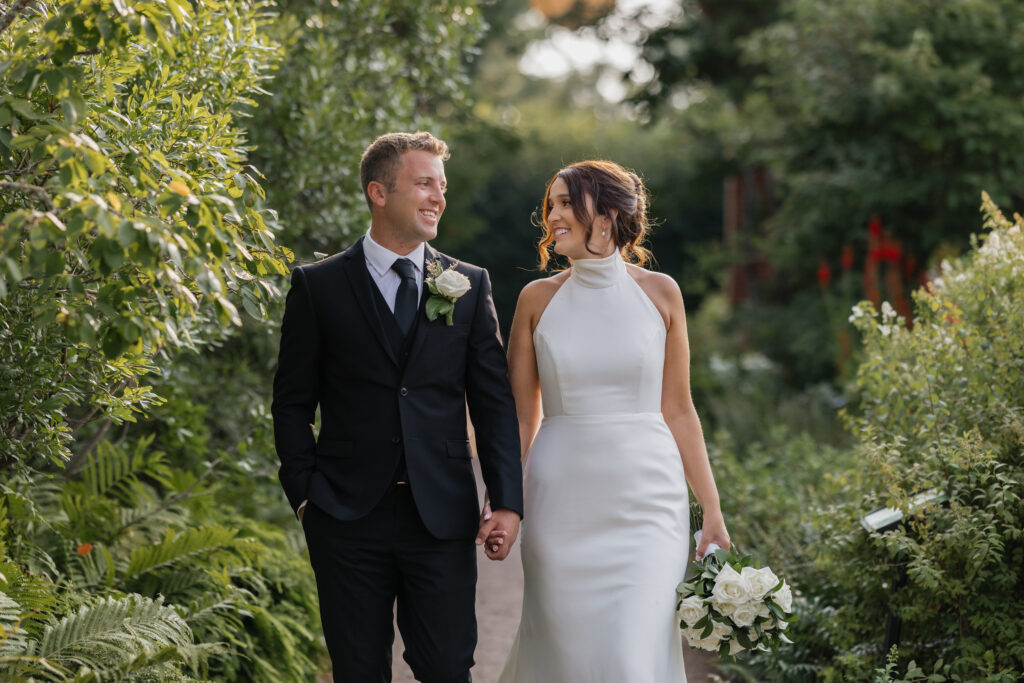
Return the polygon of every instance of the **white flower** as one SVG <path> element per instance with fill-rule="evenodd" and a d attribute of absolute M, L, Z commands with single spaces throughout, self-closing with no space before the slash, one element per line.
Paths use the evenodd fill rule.
<path fill-rule="evenodd" d="M 760 602 L 757 614 L 758 617 L 761 617 L 766 619 L 770 619 L 771 615 L 769 608 L 765 602 Z"/>
<path fill-rule="evenodd" d="M 791 589 L 788 583 L 783 583 L 782 587 L 774 593 L 771 596 L 783 611 L 788 614 L 792 612 L 792 602 L 793 598 Z"/>
<path fill-rule="evenodd" d="M 702 631 L 695 630 L 691 628 L 683 628 L 681 631 L 687 642 L 692 647 L 698 647 L 697 643 L 701 642 L 701 635 Z"/>
<path fill-rule="evenodd" d="M 694 646 L 707 651 L 714 652 L 718 650 L 720 641 L 712 635 L 707 638 L 699 641 Z"/>
<path fill-rule="evenodd" d="M 741 576 L 747 579 L 750 587 L 753 600 L 760 601 L 766 593 L 777 585 L 779 580 L 769 567 L 765 567 L 758 569 L 749 566 L 741 568 Z"/>
<path fill-rule="evenodd" d="M 729 655 L 735 655 L 744 651 L 745 648 L 740 644 L 738 639 L 730 642 L 729 649 Z"/>
<path fill-rule="evenodd" d="M 735 606 L 732 613 L 731 618 L 737 626 L 746 627 L 753 625 L 754 621 L 758 615 L 760 607 L 763 603 L 751 601 L 741 604 Z"/>
<path fill-rule="evenodd" d="M 713 602 L 716 606 L 725 604 L 738 605 L 748 601 L 751 596 L 750 585 L 746 579 L 733 569 L 730 565 L 726 564 L 719 572 L 715 579 L 715 585 L 712 591 Z"/>
<path fill-rule="evenodd" d="M 437 276 L 434 281 L 438 291 L 442 295 L 452 300 L 459 298 L 471 289 L 471 285 L 469 279 L 464 275 L 454 270 L 449 269 Z"/>
<path fill-rule="evenodd" d="M 881 305 L 881 311 L 883 319 L 887 320 L 893 318 L 894 318 L 898 315 L 892 306 L 888 301 L 883 301 Z"/>
<path fill-rule="evenodd" d="M 717 621 L 713 621 L 713 630 L 709 638 L 714 638 L 717 640 L 729 640 L 733 635 L 733 628 L 729 625 Z"/>
<path fill-rule="evenodd" d="M 695 623 L 704 617 L 709 612 L 702 598 L 696 595 L 692 595 L 682 600 L 678 612 L 680 617 L 689 627 L 693 627 Z"/>
<path fill-rule="evenodd" d="M 854 305 L 851 310 L 851 314 L 848 319 L 849 323 L 854 323 L 858 319 L 865 316 L 864 312 L 858 305 Z"/>

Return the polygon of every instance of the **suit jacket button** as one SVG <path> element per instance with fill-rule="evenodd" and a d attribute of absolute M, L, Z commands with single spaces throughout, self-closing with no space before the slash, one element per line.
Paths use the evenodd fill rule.
<path fill-rule="evenodd" d="M 397 444 L 401 442 L 401 437 L 396 435 L 392 437 L 391 441 L 393 442 L 391 443 Z"/>
<path fill-rule="evenodd" d="M 399 392 L 401 396 L 405 397 L 408 393 L 408 389 L 406 387 L 402 387 Z"/>

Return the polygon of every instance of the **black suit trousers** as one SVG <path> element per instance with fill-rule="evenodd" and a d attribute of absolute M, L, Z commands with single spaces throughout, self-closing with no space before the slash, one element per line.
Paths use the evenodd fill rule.
<path fill-rule="evenodd" d="M 391 654 L 394 638 L 394 605 L 398 604 L 398 623 L 406 649 L 404 655 L 417 680 L 426 683 L 468 683 L 478 634 L 475 615 L 476 549 L 473 539 L 439 540 L 430 534 L 417 511 L 409 485 L 394 484 L 369 514 L 357 520 L 339 521 L 310 502 L 303 515 L 303 526 L 317 582 L 323 629 L 333 665 L 333 677 L 337 683 L 382 683 L 391 682 Z"/>

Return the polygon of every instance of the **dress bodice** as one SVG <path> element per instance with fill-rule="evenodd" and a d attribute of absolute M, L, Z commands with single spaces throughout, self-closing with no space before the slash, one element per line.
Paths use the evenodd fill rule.
<path fill-rule="evenodd" d="M 573 262 L 570 276 L 560 287 L 543 313 L 533 335 L 545 416 L 572 415 L 591 415 L 660 412 L 666 331 L 663 319 L 647 295 L 629 274 L 620 253 L 616 252 L 610 256 L 598 259 L 580 259 Z"/>

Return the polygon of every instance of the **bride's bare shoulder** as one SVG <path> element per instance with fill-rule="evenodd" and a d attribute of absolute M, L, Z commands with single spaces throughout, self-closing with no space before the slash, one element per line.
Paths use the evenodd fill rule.
<path fill-rule="evenodd" d="M 667 274 L 650 271 L 644 268 L 630 264 L 627 270 L 655 306 L 666 322 L 666 326 L 670 325 L 673 312 L 681 312 L 683 307 L 681 290 L 676 280 Z"/>
<path fill-rule="evenodd" d="M 527 316 L 531 321 L 531 328 L 539 319 L 544 310 L 562 285 L 569 276 L 570 271 L 566 270 L 545 278 L 538 279 L 529 283 L 521 290 L 517 306 L 517 314 Z"/>

